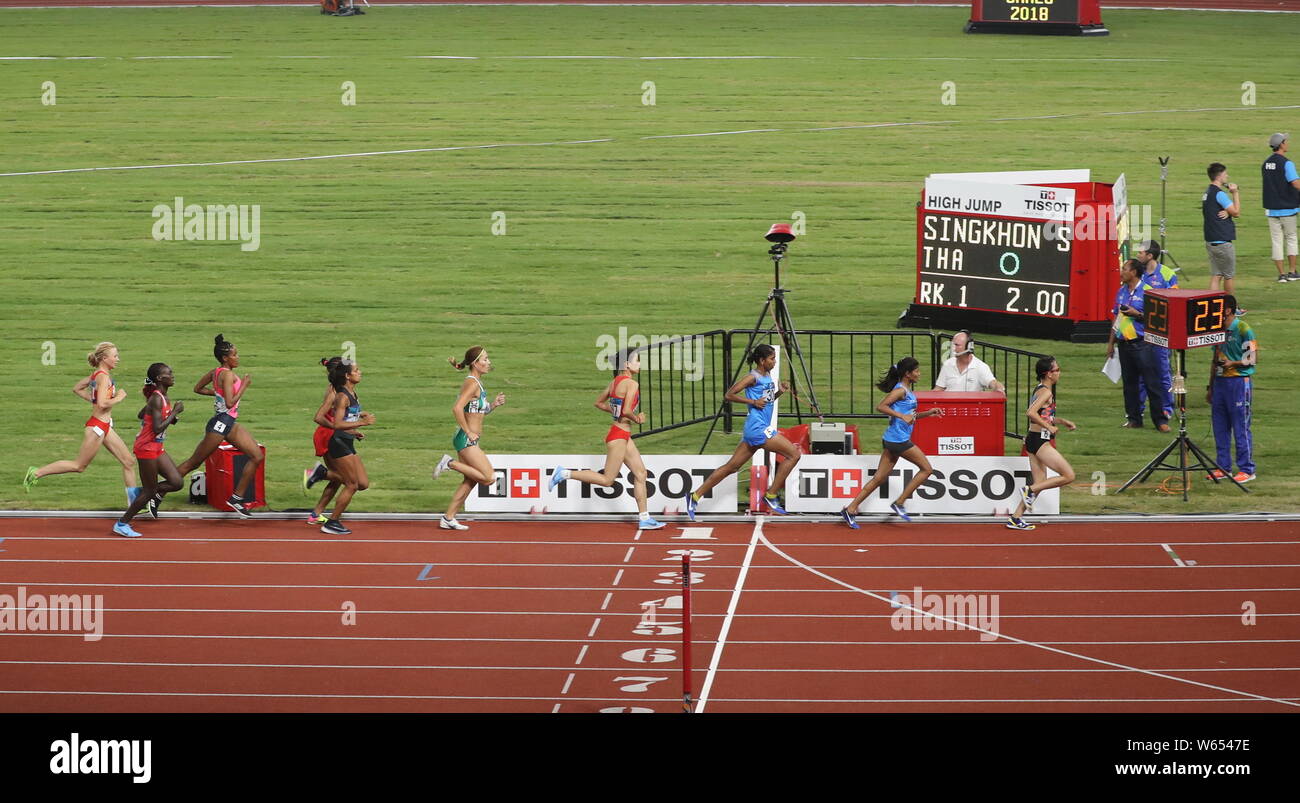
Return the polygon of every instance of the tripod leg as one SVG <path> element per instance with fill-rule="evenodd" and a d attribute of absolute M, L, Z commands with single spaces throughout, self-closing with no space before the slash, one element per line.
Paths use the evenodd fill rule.
<path fill-rule="evenodd" d="M 1145 481 L 1147 477 L 1157 469 L 1174 449 L 1179 446 L 1181 439 L 1175 439 L 1154 459 L 1147 464 L 1144 468 L 1125 483 L 1116 492 L 1117 494 L 1122 492 L 1135 483 Z"/>
<path fill-rule="evenodd" d="M 760 328 L 766 318 L 773 301 L 773 295 L 769 295 L 758 318 L 747 343 L 741 361 L 729 382 L 727 389 L 735 385 L 745 368 L 744 359 L 751 351 L 760 331 L 765 331 Z M 731 403 L 725 400 L 725 390 L 724 396 L 712 421 L 708 432 L 698 454 L 703 454 L 720 418 L 723 414 L 724 407 Z"/>
<path fill-rule="evenodd" d="M 788 352 L 793 353 L 797 359 L 809 396 L 808 403 L 813 412 L 820 419 L 822 415 L 815 393 L 809 372 L 797 339 L 797 331 L 782 294 L 777 299 L 777 309 L 774 314 L 778 322 L 778 327 Z M 791 374 L 793 380 L 794 374 L 792 369 Z"/>
<path fill-rule="evenodd" d="M 1188 438 L 1188 445 L 1201 462 L 1201 467 L 1210 472 L 1218 468 L 1217 464 L 1210 460 L 1202 450 L 1192 441 Z M 1249 493 L 1251 491 L 1241 483 L 1237 481 L 1233 475 L 1227 474 L 1226 478 L 1232 482 L 1244 492 Z"/>

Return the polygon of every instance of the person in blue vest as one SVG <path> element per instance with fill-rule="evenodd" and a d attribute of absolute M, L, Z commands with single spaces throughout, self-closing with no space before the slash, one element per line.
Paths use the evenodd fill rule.
<path fill-rule="evenodd" d="M 1233 294 L 1236 262 L 1234 241 L 1236 237 L 1235 223 L 1233 219 L 1240 216 L 1240 199 L 1237 185 L 1228 181 L 1227 167 L 1216 162 L 1208 165 L 1207 172 L 1211 182 L 1202 197 L 1203 233 L 1210 265 L 1210 290 Z"/>
<path fill-rule="evenodd" d="M 1217 467 L 1208 478 L 1222 479 L 1228 476 L 1233 464 L 1231 447 L 1235 444 L 1235 453 L 1238 472 L 1233 478 L 1238 484 L 1255 480 L 1256 465 L 1253 459 L 1252 416 L 1253 382 L 1257 360 L 1257 344 L 1253 330 L 1235 314 L 1235 298 L 1228 296 L 1224 302 L 1229 311 L 1226 341 L 1214 347 L 1210 370 L 1210 383 L 1207 387 L 1207 402 L 1211 405 Z"/>
<path fill-rule="evenodd" d="M 1125 428 L 1139 428 L 1143 426 L 1143 416 L 1138 407 L 1138 379 L 1144 380 L 1151 400 L 1150 411 L 1153 422 L 1160 432 L 1169 432 L 1167 388 L 1162 385 L 1155 351 L 1144 339 L 1143 309 L 1146 286 L 1141 280 L 1143 267 L 1136 259 L 1129 259 L 1121 267 L 1121 283 L 1112 312 L 1116 316 L 1108 339 L 1107 356 L 1108 361 L 1118 350 L 1122 376 L 1126 421 Z"/>
<path fill-rule="evenodd" d="M 1162 251 L 1159 242 L 1148 240 L 1137 245 L 1134 258 L 1145 267 L 1140 279 L 1148 288 L 1159 289 L 1178 289 L 1178 277 L 1175 270 L 1164 265 L 1158 261 Z M 1171 387 L 1172 379 L 1169 350 L 1164 347 L 1153 345 L 1161 371 L 1161 386 L 1167 389 Z M 1144 419 L 1147 397 L 1147 391 L 1145 381 L 1139 377 L 1139 420 Z M 1166 399 L 1170 406 L 1166 408 L 1166 417 L 1173 418 L 1172 395 L 1167 395 Z"/>
<path fill-rule="evenodd" d="M 1278 271 L 1277 282 L 1298 281 L 1300 277 L 1297 271 L 1297 221 L 1300 210 L 1300 178 L 1295 163 L 1286 157 L 1289 135 L 1282 133 L 1275 133 L 1270 137 L 1269 144 L 1273 151 L 1272 156 L 1265 160 L 1261 168 L 1263 205 L 1268 219 L 1272 251 L 1272 258 Z M 1290 270 L 1285 272 L 1283 265 L 1284 243 Z"/>

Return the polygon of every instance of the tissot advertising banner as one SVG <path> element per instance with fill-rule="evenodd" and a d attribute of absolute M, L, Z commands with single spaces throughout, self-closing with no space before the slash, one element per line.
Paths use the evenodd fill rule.
<path fill-rule="evenodd" d="M 614 484 L 609 488 L 568 480 L 549 491 L 548 484 L 555 468 L 604 470 L 605 455 L 488 455 L 497 477 L 491 486 L 477 486 L 465 502 L 468 512 L 527 512 L 544 508 L 549 512 L 612 513 L 635 514 L 636 508 L 630 471 L 623 466 Z M 699 486 L 710 473 L 729 459 L 731 455 L 641 455 L 647 469 L 647 509 L 653 514 L 669 508 L 684 512 L 686 496 L 693 487 Z M 738 479 L 733 474 L 711 490 L 698 506 L 699 513 L 737 513 Z"/>
<path fill-rule="evenodd" d="M 928 177 L 925 183 L 924 210 L 1005 217 L 1073 222 L 1075 193 L 1073 189 L 1012 184 L 985 183 Z"/>
<path fill-rule="evenodd" d="M 1014 509 L 1019 502 L 1019 489 L 1031 481 L 1028 457 L 948 457 L 928 456 L 934 472 L 905 504 L 907 512 L 934 514 L 974 513 L 988 515 L 997 510 Z M 785 490 L 786 509 L 791 512 L 817 512 L 834 513 L 844 508 L 874 473 L 880 455 L 804 455 L 787 480 Z M 861 513 L 888 513 L 889 506 L 915 474 L 917 468 L 901 458 L 895 465 L 888 479 L 859 508 Z M 1059 488 L 1041 493 L 1034 505 L 1033 514 L 1059 514 Z"/>

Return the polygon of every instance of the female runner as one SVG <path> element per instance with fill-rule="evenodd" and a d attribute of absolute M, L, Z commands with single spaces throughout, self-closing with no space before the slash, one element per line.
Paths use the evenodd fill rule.
<path fill-rule="evenodd" d="M 943 408 L 936 408 L 916 414 L 917 401 L 912 388 L 921 375 L 918 361 L 911 356 L 903 358 L 890 368 L 876 385 L 887 394 L 877 405 L 876 410 L 893 418 L 882 437 L 882 450 L 875 474 L 860 490 L 848 506 L 841 511 L 841 516 L 851 529 L 859 529 L 855 519 L 860 504 L 880 485 L 887 480 L 898 458 L 902 457 L 920 468 L 897 499 L 891 503 L 891 510 L 905 521 L 912 521 L 904 507 L 905 502 L 932 473 L 932 468 L 923 452 L 910 439 L 915 420 L 922 417 L 943 416 Z"/>
<path fill-rule="evenodd" d="M 335 469 L 333 458 L 328 455 L 330 441 L 336 431 L 332 428 L 334 400 L 337 393 L 331 385 L 327 385 L 323 400 L 313 419 L 317 426 L 313 436 L 314 451 L 320 462 L 312 469 L 306 469 L 303 473 L 303 489 L 305 493 L 315 484 L 323 480 L 328 480 L 327 486 L 306 521 L 310 525 L 324 525 L 329 519 L 322 513 L 342 484 L 342 478 Z M 342 357 L 338 357 L 322 358 L 319 363 L 326 368 L 327 380 L 334 367 L 343 361 Z M 363 433 L 355 432 L 357 439 L 364 439 Z"/>
<path fill-rule="evenodd" d="M 82 443 L 76 459 L 57 461 L 42 467 L 29 467 L 23 481 L 24 490 L 29 493 L 32 486 L 42 477 L 64 473 L 82 473 L 103 446 L 121 463 L 128 502 L 133 503 L 141 491 L 136 481 L 135 462 L 130 450 L 115 431 L 111 416 L 112 408 L 127 398 L 126 391 L 117 389 L 110 372 L 121 362 L 118 350 L 112 342 L 100 342 L 87 357 L 88 364 L 94 369 L 90 376 L 79 381 L 73 388 L 74 394 L 92 403 L 92 414 L 84 426 Z"/>
<path fill-rule="evenodd" d="M 1011 529 L 1026 531 L 1033 530 L 1036 526 L 1023 519 L 1024 512 L 1031 512 L 1037 495 L 1046 490 L 1067 485 L 1075 479 L 1074 470 L 1055 447 L 1055 437 L 1059 429 L 1058 422 L 1072 432 L 1078 428 L 1073 422 L 1055 415 L 1055 388 L 1059 380 L 1060 368 L 1053 357 L 1043 357 L 1036 362 L 1035 369 L 1039 383 L 1034 389 L 1027 413 L 1029 424 L 1025 444 L 1030 460 L 1032 484 L 1021 489 L 1021 501 L 1005 526 Z M 1049 468 L 1057 472 L 1058 476 L 1046 479 L 1046 472 Z"/>
<path fill-rule="evenodd" d="M 439 524 L 440 529 L 465 530 L 470 528 L 456 520 L 456 515 L 464 501 L 476 484 L 491 485 L 495 475 L 490 462 L 479 444 L 484 416 L 505 404 L 505 393 L 499 393 L 493 403 L 489 403 L 481 379 L 493 367 L 484 346 L 472 346 L 465 354 L 461 362 L 449 357 L 448 362 L 458 371 L 469 368 L 469 372 L 452 409 L 459 427 L 453 438 L 453 446 L 457 453 L 457 460 L 445 453 L 433 471 L 433 478 L 436 479 L 449 468 L 462 474 L 464 478 L 456 490 Z"/>
<path fill-rule="evenodd" d="M 219 334 L 215 337 L 213 354 L 220 365 L 199 379 L 193 392 L 214 396 L 215 415 L 207 422 L 205 436 L 196 447 L 192 455 L 177 468 L 182 477 L 199 466 L 224 440 L 239 449 L 247 459 L 232 495 L 225 503 L 243 518 L 252 518 L 246 503 L 253 501 L 243 496 L 256 474 L 263 457 L 255 439 L 245 426 L 237 422 L 239 402 L 251 383 L 251 374 L 245 374 L 243 378 L 237 379 L 234 370 L 241 362 L 235 345 Z M 206 390 L 210 383 L 213 389 Z"/>
<path fill-rule="evenodd" d="M 778 433 L 770 403 L 791 389 L 788 382 L 777 383 L 770 373 L 775 366 L 776 358 L 775 348 L 763 343 L 750 351 L 749 362 L 754 368 L 724 394 L 727 402 L 749 405 L 741 442 L 728 462 L 711 473 L 701 486 L 687 497 L 686 508 L 689 519 L 694 522 L 698 503 L 716 484 L 751 461 L 755 452 L 760 449 L 778 453 L 785 458 L 779 463 L 763 502 L 772 513 L 786 514 L 778 499 L 786 478 L 800 459 L 799 450 L 787 439 Z"/>
<path fill-rule="evenodd" d="M 603 472 L 588 470 L 570 470 L 560 466 L 553 471 L 549 484 L 551 490 L 568 479 L 604 487 L 612 486 L 623 466 L 629 469 L 633 477 L 634 494 L 639 514 L 638 529 L 649 530 L 663 528 L 665 524 L 655 520 L 647 513 L 646 469 L 637 447 L 632 439 L 630 423 L 644 424 L 645 417 L 636 411 L 639 404 L 639 385 L 632 377 L 640 371 L 640 356 L 620 354 L 621 372 L 605 387 L 593 406 L 613 416 L 613 422 L 606 436 L 606 462 Z"/>
<path fill-rule="evenodd" d="M 157 509 L 163 494 L 178 490 L 182 487 L 183 480 L 170 456 L 165 451 L 163 445 L 168 427 L 175 423 L 184 406 L 183 401 L 178 401 L 173 407 L 166 393 L 175 384 L 172 369 L 164 363 L 153 363 L 148 369 L 146 381 L 142 390 L 147 402 L 139 414 L 141 429 L 132 448 L 138 462 L 143 490 L 113 527 L 113 533 L 126 537 L 141 536 L 129 525 L 134 516 L 147 505 L 151 516 L 157 519 Z M 158 482 L 160 471 L 164 476 L 164 482 Z"/>
<path fill-rule="evenodd" d="M 355 493 L 368 489 L 368 475 L 355 447 L 355 439 L 363 436 L 356 429 L 375 423 L 373 414 L 363 411 L 354 389 L 362 377 L 359 365 L 351 360 L 342 360 L 330 368 L 329 379 L 335 391 L 332 414 L 329 419 L 333 434 L 328 444 L 327 457 L 332 459 L 336 473 L 340 476 L 343 487 L 338 496 L 333 515 L 321 528 L 321 532 L 328 534 L 345 535 L 352 532 L 341 524 L 341 517 Z"/>

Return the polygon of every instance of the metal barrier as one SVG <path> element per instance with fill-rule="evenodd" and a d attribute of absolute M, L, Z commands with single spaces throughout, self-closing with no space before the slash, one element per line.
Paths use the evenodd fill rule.
<path fill-rule="evenodd" d="M 638 438 L 720 418 L 724 432 L 733 432 L 734 420 L 746 414 L 723 399 L 737 368 L 745 364 L 744 350 L 755 330 L 734 329 L 663 339 L 631 351 L 641 356 L 640 390 L 642 411 L 647 420 L 633 436 Z M 880 395 L 873 385 L 886 370 L 906 355 L 928 362 L 930 380 L 923 389 L 930 389 L 950 351 L 951 335 L 919 330 L 860 331 L 800 330 L 797 334 L 823 417 L 829 420 L 886 418 L 874 409 Z M 1008 390 L 1003 430 L 1007 436 L 1023 438 L 1024 414 L 1037 381 L 1033 364 L 1044 355 L 976 340 L 977 357 L 985 361 Z M 807 404 L 785 396 L 778 417 L 783 420 L 817 419 Z M 759 329 L 755 344 L 780 342 L 775 333 Z"/>

